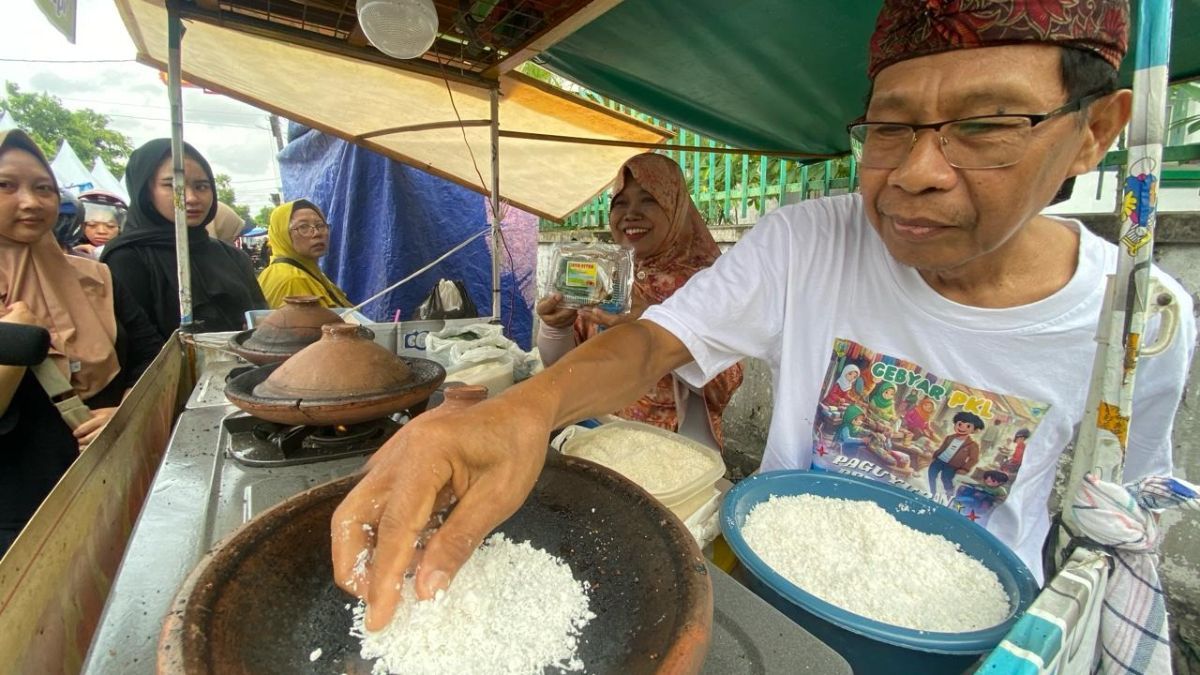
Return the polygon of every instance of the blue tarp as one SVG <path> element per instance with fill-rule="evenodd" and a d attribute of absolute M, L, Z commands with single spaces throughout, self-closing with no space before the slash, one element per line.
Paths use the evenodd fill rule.
<path fill-rule="evenodd" d="M 458 185 L 328 135 L 294 125 L 289 130 L 289 143 L 278 156 L 285 200 L 305 198 L 322 207 L 331 226 L 330 249 L 320 266 L 357 303 L 421 268 L 472 235 L 489 227 L 485 197 Z M 415 319 L 415 310 L 439 278 L 462 279 L 481 315 L 491 316 L 491 256 L 488 235 L 482 236 L 425 273 L 363 308 L 363 313 L 377 321 L 392 321 L 398 309 L 402 320 Z M 536 248 L 513 245 L 513 265 L 505 255 L 501 279 L 502 317 L 508 336 L 526 350 L 530 349 L 532 325 L 531 304 L 536 262 Z M 536 220 L 518 211 L 505 218 L 506 237 L 512 245 L 527 238 L 530 225 L 536 239 Z"/>

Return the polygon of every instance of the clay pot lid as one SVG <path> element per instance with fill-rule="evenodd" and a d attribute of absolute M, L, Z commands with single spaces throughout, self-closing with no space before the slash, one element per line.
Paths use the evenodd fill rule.
<path fill-rule="evenodd" d="M 362 335 L 357 325 L 343 323 L 327 324 L 321 327 L 321 339 L 297 352 L 254 388 L 254 395 L 265 398 L 288 398 L 333 400 L 341 398 L 360 399 L 392 393 L 404 388 L 409 383 L 411 371 L 402 358 Z"/>
<path fill-rule="evenodd" d="M 244 343 L 246 348 L 262 352 L 281 352 L 294 353 L 321 338 L 321 326 L 332 323 L 344 323 L 343 319 L 334 312 L 322 305 L 319 298 L 315 296 L 287 296 L 283 306 L 267 315 Z"/>

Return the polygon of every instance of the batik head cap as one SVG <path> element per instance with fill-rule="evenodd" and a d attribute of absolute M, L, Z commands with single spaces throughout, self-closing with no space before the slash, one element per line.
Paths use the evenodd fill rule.
<path fill-rule="evenodd" d="M 872 80 L 885 67 L 904 60 L 959 49 L 1031 43 L 1045 43 L 1093 52 L 1118 69 L 1128 47 L 1129 0 L 884 0 L 870 43 L 868 75 Z"/>

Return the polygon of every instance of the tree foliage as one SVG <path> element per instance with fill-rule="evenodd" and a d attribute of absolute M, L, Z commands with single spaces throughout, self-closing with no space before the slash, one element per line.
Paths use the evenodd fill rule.
<path fill-rule="evenodd" d="M 110 120 L 107 116 L 87 108 L 72 110 L 65 108 L 60 99 L 44 92 L 32 93 L 22 92 L 16 83 L 5 82 L 5 99 L 0 102 L 0 106 L 12 116 L 19 127 L 28 132 L 47 156 L 52 158 L 56 155 L 63 140 L 67 140 L 85 162 L 89 163 L 99 156 L 119 179 L 123 174 L 127 158 L 133 149 L 131 139 L 119 131 L 109 128 Z"/>
<path fill-rule="evenodd" d="M 273 206 L 262 206 L 255 217 L 255 221 L 264 228 L 269 226 L 270 217 L 275 207 Z"/>
<path fill-rule="evenodd" d="M 216 187 L 216 192 L 218 201 L 226 204 L 234 209 L 244 220 L 250 217 L 250 212 L 249 207 L 245 205 L 241 205 L 236 202 L 236 192 L 232 185 L 232 178 L 227 174 L 222 173 L 215 176 Z"/>

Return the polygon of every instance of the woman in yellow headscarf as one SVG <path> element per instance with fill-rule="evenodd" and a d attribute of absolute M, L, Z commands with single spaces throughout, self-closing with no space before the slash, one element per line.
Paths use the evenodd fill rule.
<path fill-rule="evenodd" d="M 296 295 L 318 296 L 326 307 L 351 307 L 351 303 L 343 291 L 334 284 L 319 268 L 318 259 L 328 251 L 329 227 L 320 209 L 312 203 L 304 199 L 286 203 L 274 209 L 270 217 L 268 240 L 273 256 L 270 264 L 258 275 L 258 281 L 271 309 L 281 307 L 285 297 Z"/>

